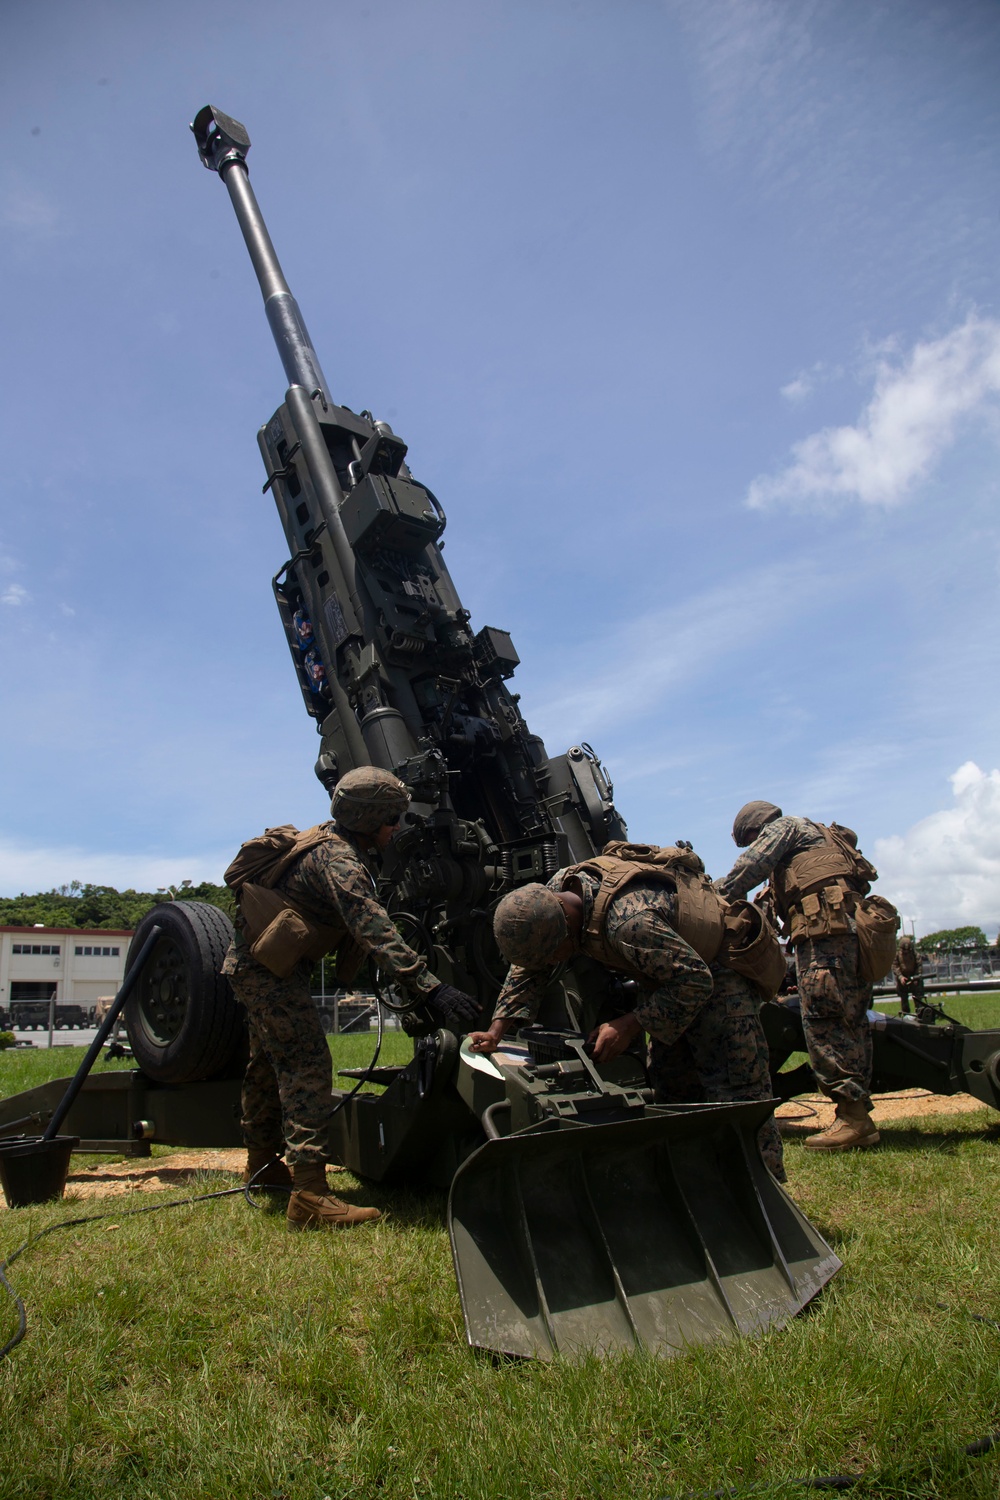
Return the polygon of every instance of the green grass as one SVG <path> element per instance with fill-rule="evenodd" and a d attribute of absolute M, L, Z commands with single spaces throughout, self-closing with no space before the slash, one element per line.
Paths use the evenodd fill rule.
<path fill-rule="evenodd" d="M 86 1047 L 61 1046 L 57 1048 L 9 1049 L 0 1052 L 0 1099 L 54 1079 L 71 1077 L 84 1057 Z M 376 1042 L 375 1032 L 351 1033 L 328 1037 L 335 1068 L 363 1066 L 370 1062 Z M 412 1040 L 399 1030 L 387 1030 L 384 1034 L 379 1064 L 406 1063 L 413 1054 Z M 126 1059 L 118 1059 L 110 1062 L 99 1060 L 94 1069 L 100 1072 L 134 1068 L 136 1063 Z"/>
<path fill-rule="evenodd" d="M 443 1196 L 384 1191 L 340 1176 L 343 1195 L 387 1210 L 380 1224 L 340 1235 L 289 1235 L 280 1209 L 256 1213 L 239 1197 L 132 1218 L 114 1202 L 108 1220 L 43 1239 L 10 1272 L 28 1304 L 29 1335 L 0 1368 L 0 1500 L 121 1500 L 346 1500 L 350 1497 L 543 1500 L 651 1499 L 728 1487 L 770 1496 L 803 1494 L 781 1482 L 795 1475 L 866 1471 L 853 1496 L 994 1500 L 1000 1487 L 1000 1457 L 964 1458 L 963 1444 L 1000 1427 L 1000 1332 L 969 1315 L 1000 1318 L 1000 1261 L 996 1255 L 1000 1129 L 994 1112 L 976 1114 L 884 1129 L 880 1151 L 824 1158 L 787 1143 L 791 1192 L 845 1260 L 845 1267 L 803 1317 L 760 1340 L 700 1348 L 671 1362 L 641 1355 L 579 1365 L 494 1363 L 466 1349 L 446 1234 Z M 0 1256 L 32 1231 L 102 1205 L 64 1203 L 0 1214 Z M 341 1066 L 366 1061 L 372 1041 L 365 1037 L 335 1042 Z M 0 1301 L 0 1343 L 14 1329 L 13 1307 Z M 391 1036 L 391 1052 L 408 1053 L 406 1038 Z"/>
<path fill-rule="evenodd" d="M 1000 1030 L 1000 993 L 986 992 L 961 995 L 927 996 L 930 1003 L 941 1003 L 947 1016 L 975 1030 Z M 796 1052 L 791 1054 L 782 1066 L 781 1071 L 788 1073 L 809 1060 L 806 1052 Z M 900 1002 L 877 1000 L 876 1009 L 888 1016 L 900 1015 Z"/>
<path fill-rule="evenodd" d="M 940 1004 L 949 1017 L 976 1030 L 987 1030 L 1000 1029 L 1000 992 L 966 992 L 958 994 L 930 994 L 925 997 L 928 1004 Z M 876 1008 L 888 1016 L 901 1014 L 899 1001 L 877 999 Z"/>

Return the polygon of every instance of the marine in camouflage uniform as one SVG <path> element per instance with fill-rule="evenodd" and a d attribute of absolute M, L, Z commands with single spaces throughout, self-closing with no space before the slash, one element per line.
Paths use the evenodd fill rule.
<path fill-rule="evenodd" d="M 222 967 L 239 1001 L 247 1008 L 250 1036 L 250 1056 L 242 1091 L 242 1127 L 248 1149 L 286 1155 L 287 1161 L 326 1161 L 332 1098 L 332 1058 L 309 987 L 313 961 L 305 958 L 286 979 L 279 978 L 252 957 L 245 935 L 238 929 Z M 419 996 L 433 993 L 438 985 L 422 958 L 407 946 L 375 895 L 373 879 L 349 830 L 341 829 L 338 836 L 307 851 L 275 886 L 297 909 L 322 924 L 351 937 L 395 983 Z"/>
<path fill-rule="evenodd" d="M 288 1211 L 289 1227 L 341 1228 L 380 1217 L 377 1210 L 346 1204 L 331 1194 L 325 1178 L 329 1124 L 333 1109 L 331 1053 L 310 993 L 311 958 L 303 958 L 286 978 L 280 977 L 253 956 L 242 912 L 222 969 L 248 1016 L 250 1055 L 242 1090 L 242 1127 L 248 1151 L 246 1179 L 261 1186 L 291 1189 Z M 437 1024 L 471 1019 L 479 1012 L 478 1002 L 431 976 L 423 958 L 407 946 L 376 896 L 373 878 L 364 861 L 387 845 L 409 801 L 409 790 L 391 774 L 373 766 L 349 771 L 336 786 L 332 803 L 334 822 L 309 833 L 322 834 L 268 886 L 294 911 L 323 930 L 322 940 L 332 952 L 347 938 L 413 999 L 414 1005 Z"/>
<path fill-rule="evenodd" d="M 628 970 L 641 974 L 639 998 L 631 1013 L 639 1027 L 650 1036 L 650 1079 L 660 1102 L 731 1102 L 772 1098 L 767 1047 L 758 1015 L 759 997 L 750 982 L 717 964 L 709 966 L 675 929 L 676 898 L 664 883 L 639 877 L 612 899 L 605 916 L 603 937 Z M 512 1023 L 526 1024 L 535 1021 L 552 978 L 552 960 L 536 968 L 513 963 L 497 1001 L 490 1033 L 473 1033 L 472 1041 L 500 1034 Z M 597 954 L 587 932 L 601 881 L 585 869 L 572 865 L 557 872 L 544 887 L 525 886 L 505 900 L 528 905 L 532 891 L 562 893 L 569 879 L 583 901 L 582 935 L 570 965 L 592 964 Z M 786 1181 L 781 1140 L 772 1117 L 757 1134 L 763 1160 L 779 1181 Z M 613 1015 L 625 1016 L 625 1002 L 582 1019 L 584 1031 Z M 506 945 L 498 929 L 501 950 Z"/>
<path fill-rule="evenodd" d="M 899 999 L 902 1014 L 909 1014 L 911 997 L 916 1006 L 921 1006 L 924 996 L 924 983 L 922 971 L 922 960 L 911 936 L 905 934 L 900 940 L 892 967 L 897 995 Z"/>
<path fill-rule="evenodd" d="M 649 1076 L 661 1103 L 704 1102 L 731 1102 L 772 1097 L 768 1048 L 759 1017 L 760 995 L 749 979 L 716 962 L 709 966 L 713 982 L 712 1002 L 702 1008 L 686 1032 L 668 1047 L 653 1034 L 649 1048 Z M 780 1135 L 773 1117 L 758 1131 L 758 1144 L 765 1163 L 779 1181 L 786 1181 Z"/>
<path fill-rule="evenodd" d="M 849 930 L 831 936 L 792 935 L 803 1027 L 811 1065 L 821 1091 L 837 1105 L 837 1120 L 828 1130 L 806 1141 L 815 1149 L 841 1150 L 853 1145 L 876 1145 L 879 1135 L 870 1121 L 872 1056 L 871 1029 L 866 1015 L 872 999 L 872 985 L 861 978 L 859 946 L 849 898 L 841 921 Z M 741 898 L 770 877 L 778 915 L 787 923 L 791 912 L 779 893 L 782 873 L 798 855 L 829 844 L 821 826 L 801 817 L 786 816 L 772 803 L 756 802 L 747 804 L 737 816 L 732 837 L 744 849 L 727 875 L 714 883 L 717 890 L 727 899 Z M 852 887 L 849 877 L 838 877 L 846 888 Z"/>

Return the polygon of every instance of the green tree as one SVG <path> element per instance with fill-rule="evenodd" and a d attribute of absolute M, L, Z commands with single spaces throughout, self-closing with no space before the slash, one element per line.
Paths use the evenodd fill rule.
<path fill-rule="evenodd" d="M 964 926 L 954 929 L 947 929 L 934 932 L 921 937 L 917 943 L 918 950 L 925 951 L 984 948 L 988 945 L 986 935 L 979 926 Z"/>
<path fill-rule="evenodd" d="M 233 894 L 227 887 L 206 881 L 195 885 L 188 882 L 166 893 L 139 892 L 131 889 L 121 892 L 110 886 L 85 884 L 75 881 L 50 891 L 0 899 L 0 925 L 91 928 L 133 930 L 150 909 L 162 901 L 176 898 L 204 901 L 219 906 L 233 919 L 237 913 Z"/>

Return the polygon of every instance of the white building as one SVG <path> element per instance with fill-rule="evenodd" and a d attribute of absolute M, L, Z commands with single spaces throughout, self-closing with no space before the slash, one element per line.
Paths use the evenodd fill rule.
<path fill-rule="evenodd" d="M 0 1007 L 8 1011 L 13 1000 L 50 1000 L 54 991 L 57 1004 L 71 1003 L 90 1009 L 100 996 L 113 995 L 121 985 L 132 931 L 38 926 L 0 926 Z"/>

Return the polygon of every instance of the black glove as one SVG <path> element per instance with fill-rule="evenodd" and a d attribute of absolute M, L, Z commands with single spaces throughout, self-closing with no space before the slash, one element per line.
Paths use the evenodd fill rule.
<path fill-rule="evenodd" d="M 424 1002 L 436 1018 L 443 1022 L 458 1025 L 462 1023 L 470 1023 L 478 1018 L 482 1009 L 480 1002 L 471 996 L 452 986 L 443 983 L 424 997 Z"/>

